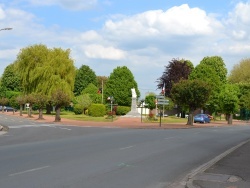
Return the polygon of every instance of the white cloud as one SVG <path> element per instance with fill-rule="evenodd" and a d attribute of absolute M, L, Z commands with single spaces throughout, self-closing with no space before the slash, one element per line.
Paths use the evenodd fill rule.
<path fill-rule="evenodd" d="M 178 7 L 174 7 L 166 11 L 159 10 L 155 10 L 149 11 L 142 13 L 117 21 L 108 20 L 105 24 L 105 30 L 119 36 L 135 35 L 144 36 L 169 35 L 179 35 L 183 36 L 198 35 L 208 35 L 213 33 L 214 29 L 220 28 L 221 24 L 212 17 L 209 17 L 206 12 L 198 8 L 191 8 L 186 4 L 185 4 Z"/>
<path fill-rule="evenodd" d="M 118 60 L 124 59 L 126 53 L 121 50 L 117 49 L 113 47 L 105 47 L 101 45 L 93 44 L 92 45 L 86 46 L 84 51 L 85 55 L 89 58 L 99 58 L 103 59 Z"/>
<path fill-rule="evenodd" d="M 246 25 L 249 25 L 250 23 L 250 15 L 249 17 L 250 9 L 250 3 L 243 3 L 241 2 L 236 6 L 234 15 L 233 16 L 235 19 L 241 22 Z"/>

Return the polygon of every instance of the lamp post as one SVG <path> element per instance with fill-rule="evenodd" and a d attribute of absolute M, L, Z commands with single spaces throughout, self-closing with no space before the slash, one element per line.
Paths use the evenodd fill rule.
<path fill-rule="evenodd" d="M 142 117 L 143 111 L 144 99 L 142 99 L 141 102 L 141 124 L 142 122 Z"/>
<path fill-rule="evenodd" d="M 113 105 L 114 97 L 113 96 L 109 96 L 108 99 L 109 101 L 110 99 L 111 112 L 112 120 L 113 122 Z"/>
<path fill-rule="evenodd" d="M 4 28 L 0 29 L 0 31 L 5 30 L 12 30 L 12 28 Z"/>

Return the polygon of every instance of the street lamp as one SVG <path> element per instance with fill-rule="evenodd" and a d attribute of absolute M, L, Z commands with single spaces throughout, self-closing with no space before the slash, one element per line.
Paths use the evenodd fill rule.
<path fill-rule="evenodd" d="M 113 122 L 113 105 L 114 97 L 112 96 L 110 96 L 106 99 L 110 101 L 111 110 L 112 120 Z"/>
<path fill-rule="evenodd" d="M 141 124 L 142 122 L 142 117 L 143 109 L 144 101 L 146 100 L 142 99 L 141 102 Z"/>
<path fill-rule="evenodd" d="M 3 30 L 12 30 L 12 28 L 4 28 L 0 29 L 0 31 Z"/>

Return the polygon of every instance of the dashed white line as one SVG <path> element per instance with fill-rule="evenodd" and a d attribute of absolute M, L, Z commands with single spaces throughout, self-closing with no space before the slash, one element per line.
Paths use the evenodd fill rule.
<path fill-rule="evenodd" d="M 72 130 L 68 128 L 63 128 L 59 127 L 61 129 L 68 130 Z"/>
<path fill-rule="evenodd" d="M 49 166 L 44 166 L 42 167 L 36 168 L 27 170 L 20 172 L 11 174 L 8 176 L 14 176 L 23 174 L 36 171 L 40 170 L 51 167 Z"/>
<path fill-rule="evenodd" d="M 122 150 L 128 149 L 133 147 L 135 146 L 130 146 L 121 148 L 119 149 Z"/>

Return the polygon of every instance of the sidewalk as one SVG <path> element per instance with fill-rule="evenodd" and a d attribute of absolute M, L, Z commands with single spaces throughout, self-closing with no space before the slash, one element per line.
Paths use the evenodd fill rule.
<path fill-rule="evenodd" d="M 250 186 L 250 141 L 247 142 L 232 152 L 227 155 L 216 163 L 204 171 L 199 173 L 190 179 L 187 185 L 187 188 L 249 188 Z"/>

